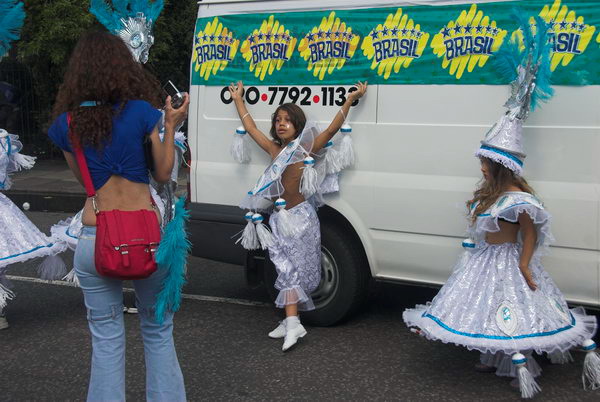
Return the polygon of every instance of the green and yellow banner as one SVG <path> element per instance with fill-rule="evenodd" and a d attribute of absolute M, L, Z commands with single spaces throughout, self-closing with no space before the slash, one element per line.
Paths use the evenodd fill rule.
<path fill-rule="evenodd" d="M 539 15 L 547 24 L 553 49 L 551 64 L 554 85 L 600 85 L 600 0 L 530 0 L 444 6 L 412 6 L 408 7 L 233 15 L 197 19 L 192 64 L 192 84 L 222 86 L 242 79 L 246 85 L 347 85 L 359 80 L 367 80 L 373 84 L 506 84 L 489 61 L 497 51 L 513 37 L 518 40 L 521 34 L 511 14 L 516 6 L 535 25 L 534 15 Z"/>

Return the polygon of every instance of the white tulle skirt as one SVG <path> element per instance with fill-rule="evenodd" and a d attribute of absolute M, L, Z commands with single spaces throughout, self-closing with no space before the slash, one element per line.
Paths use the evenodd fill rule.
<path fill-rule="evenodd" d="M 64 251 L 67 247 L 64 243 L 55 241 L 41 232 L 9 198 L 0 192 L 0 275 L 2 275 L 7 265 L 22 262 L 35 258 L 54 255 Z"/>
<path fill-rule="evenodd" d="M 493 245 L 481 241 L 473 251 L 466 251 L 459 260 L 451 276 L 435 298 L 426 305 L 418 305 L 413 309 L 407 309 L 403 314 L 404 321 L 410 327 L 416 327 L 428 339 L 451 343 L 490 354 L 502 353 L 507 354 L 529 351 L 540 353 L 564 352 L 594 335 L 597 327 L 596 317 L 586 315 L 583 307 L 569 310 L 563 296 L 537 259 L 529 265 L 538 288 L 535 292 L 529 288 L 519 269 L 520 245 L 513 243 Z"/>

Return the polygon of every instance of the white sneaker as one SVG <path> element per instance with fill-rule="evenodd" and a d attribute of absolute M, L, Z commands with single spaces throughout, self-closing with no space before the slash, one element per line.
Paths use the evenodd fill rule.
<path fill-rule="evenodd" d="M 8 322 L 4 316 L 0 316 L 0 330 L 6 329 L 10 327 L 9 326 Z"/>
<path fill-rule="evenodd" d="M 307 333 L 306 329 L 301 324 L 297 324 L 294 328 L 288 329 L 286 327 L 285 339 L 282 347 L 282 351 L 287 351 L 297 343 L 298 339 L 304 337 Z"/>
<path fill-rule="evenodd" d="M 281 322 L 280 320 L 278 327 L 277 327 L 268 334 L 269 337 L 275 339 L 284 338 L 286 333 L 286 329 L 285 322 L 283 319 Z"/>

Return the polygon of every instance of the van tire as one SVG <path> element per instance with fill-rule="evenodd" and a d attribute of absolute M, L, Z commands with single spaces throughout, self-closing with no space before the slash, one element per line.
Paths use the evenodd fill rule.
<path fill-rule="evenodd" d="M 322 277 L 319 286 L 312 295 L 316 306 L 315 310 L 301 313 L 302 320 L 310 324 L 318 326 L 331 326 L 347 318 L 361 306 L 367 297 L 370 278 L 369 268 L 361 246 L 347 230 L 333 221 L 322 221 L 321 225 L 322 265 Z M 265 285 L 272 300 L 276 299 L 278 292 L 274 287 L 277 274 L 273 263 L 266 254 L 264 277 Z"/>

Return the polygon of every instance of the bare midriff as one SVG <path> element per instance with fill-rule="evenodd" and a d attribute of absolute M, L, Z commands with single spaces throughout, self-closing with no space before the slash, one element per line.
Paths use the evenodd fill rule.
<path fill-rule="evenodd" d="M 490 244 L 515 243 L 517 242 L 518 234 L 521 225 L 509 223 L 504 221 L 498 220 L 498 224 L 500 229 L 498 232 L 488 232 L 486 235 L 486 242 Z"/>
<path fill-rule="evenodd" d="M 118 210 L 126 211 L 145 210 L 151 210 L 155 211 L 160 222 L 161 217 L 157 208 L 153 207 L 150 194 L 149 185 L 145 183 L 139 183 L 130 181 L 120 176 L 113 175 L 109 179 L 101 188 L 96 191 L 96 202 L 97 206 L 100 211 Z M 93 207 L 91 198 L 87 198 L 85 205 L 82 220 L 83 224 L 89 226 L 96 226 L 96 217 Z"/>
<path fill-rule="evenodd" d="M 304 196 L 299 192 L 301 178 L 303 171 L 303 162 L 301 161 L 288 166 L 283 173 L 282 176 L 281 182 L 283 186 L 283 191 L 281 198 L 286 199 L 286 209 L 290 209 L 305 201 Z"/>

